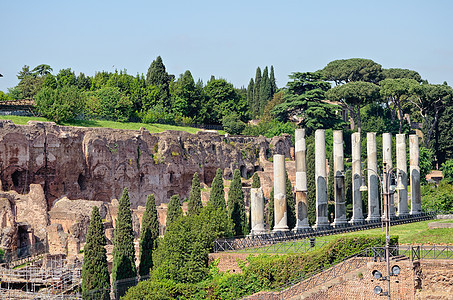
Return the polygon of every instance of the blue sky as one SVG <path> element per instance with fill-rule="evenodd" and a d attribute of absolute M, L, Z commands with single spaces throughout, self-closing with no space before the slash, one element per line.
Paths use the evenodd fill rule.
<path fill-rule="evenodd" d="M 405 68 L 418 71 L 422 77 L 432 83 L 440 83 L 446 81 L 453 86 L 453 1 L 444 0 L 418 1 L 264 1 L 196 1 L 136 1 L 95 1 L 80 0 L 74 1 L 27 1 L 1 0 L 0 5 L 0 73 L 4 75 L 0 80 L 0 90 L 5 91 L 18 83 L 16 75 L 25 64 L 32 68 L 43 63 L 52 66 L 55 75 L 61 68 L 70 68 L 77 73 L 81 72 L 91 76 L 97 71 L 110 71 L 127 69 L 128 74 L 146 73 L 150 63 L 160 54 L 168 72 L 177 76 L 189 69 L 196 81 L 200 77 L 205 83 L 212 75 L 226 79 L 237 87 L 246 86 L 258 67 L 274 65 L 278 87 L 284 86 L 292 72 L 314 71 L 322 68 L 331 60 L 358 57 L 371 59 L 381 64 L 384 68 Z"/>

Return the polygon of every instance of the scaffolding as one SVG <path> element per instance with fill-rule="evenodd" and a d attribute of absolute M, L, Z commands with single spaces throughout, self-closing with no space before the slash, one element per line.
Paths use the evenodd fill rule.
<path fill-rule="evenodd" d="M 77 259 L 69 259 L 62 255 L 48 255 L 33 261 L 29 261 L 26 265 L 20 268 L 9 268 L 9 266 L 0 267 L 1 286 L 0 291 L 0 299 L 81 299 L 80 294 L 76 293 L 81 284 L 81 280 L 82 262 Z"/>

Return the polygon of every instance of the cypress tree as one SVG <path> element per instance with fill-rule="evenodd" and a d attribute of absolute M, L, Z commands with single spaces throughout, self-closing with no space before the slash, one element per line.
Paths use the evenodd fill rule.
<path fill-rule="evenodd" d="M 270 80 L 268 74 L 268 68 L 266 67 L 264 68 L 262 76 L 260 86 L 260 93 L 258 105 L 259 105 L 259 115 L 263 115 L 262 114 L 267 103 L 271 98 L 271 85 Z"/>
<path fill-rule="evenodd" d="M 291 183 L 288 177 L 288 174 L 285 170 L 286 184 L 286 191 L 287 211 L 287 224 L 289 228 L 290 229 L 294 228 L 296 224 L 295 204 L 295 200 L 294 195 L 292 189 Z"/>
<path fill-rule="evenodd" d="M 316 221 L 316 196 L 315 173 L 315 153 L 314 140 L 314 136 L 310 136 L 312 137 L 307 138 L 307 149 L 306 147 L 307 155 L 306 159 L 307 163 L 307 200 L 308 208 L 307 206 L 308 216 L 308 220 L 310 225 L 314 225 Z"/>
<path fill-rule="evenodd" d="M 84 247 L 84 257 L 82 269 L 82 291 L 84 299 L 109 299 L 110 285 L 110 278 L 108 269 L 105 245 L 106 245 L 106 240 L 103 226 L 98 207 L 94 205 L 92 212 L 89 226 L 86 238 L 86 243 Z"/>
<path fill-rule="evenodd" d="M 277 91 L 277 87 L 274 73 L 274 69 L 272 65 L 271 64 L 270 73 L 270 78 L 271 92 L 271 96 L 273 96 Z"/>
<path fill-rule="evenodd" d="M 243 193 L 240 172 L 237 168 L 234 172 L 233 177 L 228 194 L 228 209 L 229 217 L 233 220 L 234 226 L 234 232 L 236 236 L 247 235 L 247 220 L 245 210 L 244 196 Z"/>
<path fill-rule="evenodd" d="M 252 109 L 254 102 L 254 82 L 253 78 L 251 78 L 249 84 L 247 88 L 247 102 L 249 106 L 249 110 L 251 114 L 252 113 Z"/>
<path fill-rule="evenodd" d="M 136 277 L 137 275 L 135 263 L 135 256 L 134 241 L 132 219 L 129 196 L 127 188 L 124 188 L 122 196 L 119 201 L 118 213 L 116 219 L 114 232 L 113 251 L 112 278 L 113 282 L 124 279 Z"/>
<path fill-rule="evenodd" d="M 159 235 L 159 224 L 154 194 L 150 194 L 147 198 L 145 211 L 142 218 L 142 221 L 140 237 L 140 259 L 139 272 L 140 276 L 145 276 L 149 275 L 149 270 L 153 267 L 152 254 L 156 248 L 158 235 Z"/>
<path fill-rule="evenodd" d="M 209 198 L 209 201 L 215 209 L 222 208 L 226 208 L 225 197 L 223 181 L 223 172 L 219 167 L 217 170 L 211 186 L 211 190 Z"/>
<path fill-rule="evenodd" d="M 272 230 L 274 227 L 274 189 L 273 187 L 270 193 L 268 205 L 268 216 L 269 230 Z"/>
<path fill-rule="evenodd" d="M 253 113 L 252 115 L 253 117 L 257 117 L 259 115 L 259 111 L 260 107 L 259 108 L 260 99 L 260 95 L 261 75 L 261 69 L 258 67 L 257 67 L 255 79 L 254 92 L 253 91 L 254 97 L 253 106 L 251 107 L 250 108 Z"/>
<path fill-rule="evenodd" d="M 188 203 L 188 215 L 197 214 L 199 214 L 201 210 L 203 207 L 201 199 L 201 193 L 199 177 L 197 171 L 193 176 L 191 190 Z"/>
<path fill-rule="evenodd" d="M 151 64 L 148 70 L 146 80 L 147 85 L 153 85 L 160 86 L 160 105 L 161 103 L 165 109 L 169 103 L 170 93 L 169 89 L 170 79 L 170 75 L 166 71 L 166 69 L 160 56 L 158 56 Z"/>
<path fill-rule="evenodd" d="M 181 207 L 179 195 L 177 194 L 172 196 L 171 197 L 171 198 L 168 205 L 166 221 L 166 226 L 167 230 L 168 228 L 172 222 L 174 222 L 177 218 L 181 216 L 183 212 Z"/>
<path fill-rule="evenodd" d="M 261 187 L 260 178 L 256 172 L 255 172 L 253 176 L 252 177 L 252 184 L 251 188 L 259 188 Z"/>

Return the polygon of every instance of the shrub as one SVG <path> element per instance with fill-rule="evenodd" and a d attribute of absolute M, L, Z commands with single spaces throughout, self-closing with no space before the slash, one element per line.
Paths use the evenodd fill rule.
<path fill-rule="evenodd" d="M 448 160 L 444 163 L 442 165 L 440 169 L 442 172 L 445 180 L 446 180 L 451 183 L 453 183 L 453 159 L 449 159 L 451 160 Z"/>
<path fill-rule="evenodd" d="M 76 87 L 74 86 L 66 86 L 55 89 L 47 87 L 43 88 L 35 97 L 37 111 L 48 119 L 60 123 L 74 120 L 82 111 L 85 104 L 85 94 Z"/>

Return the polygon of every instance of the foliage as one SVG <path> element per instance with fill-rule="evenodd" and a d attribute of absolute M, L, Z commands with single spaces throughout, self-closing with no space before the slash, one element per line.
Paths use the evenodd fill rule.
<path fill-rule="evenodd" d="M 260 178 L 258 174 L 258 173 L 255 172 L 252 177 L 252 183 L 251 188 L 260 188 L 261 186 Z"/>
<path fill-rule="evenodd" d="M 104 230 L 98 206 L 93 206 L 89 227 L 87 232 L 86 241 L 84 248 L 84 255 L 82 271 L 82 290 L 84 298 L 94 290 L 102 290 L 101 295 L 98 295 L 97 299 L 109 299 L 110 279 L 107 263 L 106 248 L 105 250 L 106 240 Z"/>
<path fill-rule="evenodd" d="M 205 279 L 208 274 L 208 255 L 213 246 L 214 239 L 231 236 L 233 232 L 233 225 L 230 219 L 228 219 L 226 210 L 222 208 L 216 209 L 209 203 L 202 210 L 199 215 L 194 215 L 184 216 L 171 223 L 166 232 L 163 239 L 159 241 L 158 247 L 153 255 L 153 259 L 155 266 L 152 273 L 152 278 L 156 280 L 173 280 L 177 282 L 188 283 L 194 283 Z"/>
<path fill-rule="evenodd" d="M 325 68 L 321 70 L 322 74 L 326 77 L 328 81 L 333 81 L 337 84 L 359 81 L 364 81 L 373 83 L 377 83 L 380 81 L 382 74 L 381 75 L 382 69 L 381 65 L 369 59 L 355 58 L 349 59 L 342 59 L 329 62 Z"/>
<path fill-rule="evenodd" d="M 449 159 L 453 159 L 453 106 L 453 101 L 449 102 L 443 111 L 438 123 L 438 131 L 436 135 L 436 147 L 435 145 L 436 152 L 436 156 L 439 163 L 442 163 Z"/>
<path fill-rule="evenodd" d="M 453 212 L 453 186 L 446 180 L 442 180 L 437 187 L 426 185 L 422 185 L 421 191 L 422 203 L 422 207 L 423 211 L 427 212 L 431 211 L 442 212 Z"/>
<path fill-rule="evenodd" d="M 274 187 L 272 187 L 269 198 L 268 205 L 268 216 L 269 230 L 273 230 L 275 223 L 275 219 L 274 210 L 275 212 L 274 203 Z"/>
<path fill-rule="evenodd" d="M 89 92 L 87 102 L 86 108 L 86 112 L 90 115 L 95 117 L 99 116 L 100 117 L 107 118 L 120 121 L 128 121 L 132 114 L 132 103 L 129 98 L 129 97 L 123 94 L 118 87 L 109 87 L 107 86 L 93 92 Z"/>
<path fill-rule="evenodd" d="M 295 203 L 295 199 L 291 184 L 291 182 L 288 177 L 288 174 L 285 170 L 285 176 L 286 184 L 285 182 L 286 188 L 286 192 L 287 212 L 287 224 L 290 230 L 294 228 L 296 224 L 296 218 Z"/>
<path fill-rule="evenodd" d="M 448 160 L 442 164 L 440 169 L 442 172 L 445 180 L 451 183 L 453 183 L 453 159 Z"/>
<path fill-rule="evenodd" d="M 7 94 L 6 94 L 2 91 L 0 91 L 0 101 L 5 101 L 12 100 L 12 98 Z"/>
<path fill-rule="evenodd" d="M 244 195 L 243 195 L 241 179 L 240 171 L 238 169 L 234 169 L 233 177 L 228 193 L 228 215 L 232 220 L 234 224 L 234 232 L 236 236 L 242 236 L 247 234 L 247 220 L 245 210 Z"/>
<path fill-rule="evenodd" d="M 434 153 L 432 149 L 426 148 L 424 146 L 420 146 L 419 151 L 419 158 L 420 178 L 421 182 L 426 182 L 426 175 L 432 170 L 432 166 Z"/>
<path fill-rule="evenodd" d="M 307 173 L 306 178 L 307 176 L 307 208 L 308 220 L 310 225 L 314 225 L 316 222 L 316 194 L 315 171 L 315 147 L 314 134 L 306 139 L 306 153 Z"/>
<path fill-rule="evenodd" d="M 222 121 L 222 125 L 224 129 L 227 133 L 237 135 L 241 134 L 244 129 L 246 125 L 245 123 L 241 121 L 237 113 L 234 113 L 236 112 L 223 116 Z"/>
<path fill-rule="evenodd" d="M 115 224 L 113 247 L 112 281 L 114 282 L 120 280 L 134 277 L 137 275 L 135 263 L 135 258 L 134 239 L 131 213 L 129 196 L 127 188 L 124 188 L 121 198 L 119 200 L 118 212 Z"/>
<path fill-rule="evenodd" d="M 139 244 L 140 246 L 140 250 L 139 259 L 140 257 L 139 274 L 140 276 L 144 276 L 149 275 L 150 270 L 153 266 L 152 255 L 153 251 L 156 249 L 157 243 L 157 239 L 159 235 L 159 224 L 154 194 L 152 194 L 147 196 L 146 207 L 142 217 L 141 231 Z"/>
<path fill-rule="evenodd" d="M 67 86 L 55 89 L 44 87 L 36 96 L 36 107 L 39 113 L 48 119 L 49 119 L 58 123 L 70 121 L 72 120 L 81 113 L 85 103 L 85 96 L 76 86 Z"/>
<path fill-rule="evenodd" d="M 180 199 L 178 194 L 174 195 L 172 195 L 168 204 L 167 214 L 166 219 L 166 228 L 167 228 L 183 214 L 181 206 Z"/>
<path fill-rule="evenodd" d="M 385 79 L 396 79 L 403 78 L 412 79 L 420 83 L 422 82 L 422 79 L 419 73 L 415 71 L 406 69 L 394 68 L 391 68 L 387 69 L 382 69 L 382 77 Z"/>
<path fill-rule="evenodd" d="M 159 55 L 151 64 L 148 70 L 146 78 L 146 83 L 149 85 L 154 85 L 159 87 L 158 103 L 165 107 L 169 106 L 170 94 L 169 87 L 171 79 L 170 75 L 166 71 L 165 65 L 163 63 L 162 59 Z"/>
<path fill-rule="evenodd" d="M 223 172 L 219 167 L 216 171 L 216 174 L 212 182 L 210 194 L 209 199 L 209 201 L 215 209 L 222 208 L 226 208 L 225 197 L 223 181 Z"/>
<path fill-rule="evenodd" d="M 188 203 L 188 213 L 189 215 L 194 214 L 199 214 L 203 206 L 202 204 L 201 197 L 201 193 L 199 177 L 197 172 L 195 172 L 193 176 L 191 189 L 189 198 Z"/>

